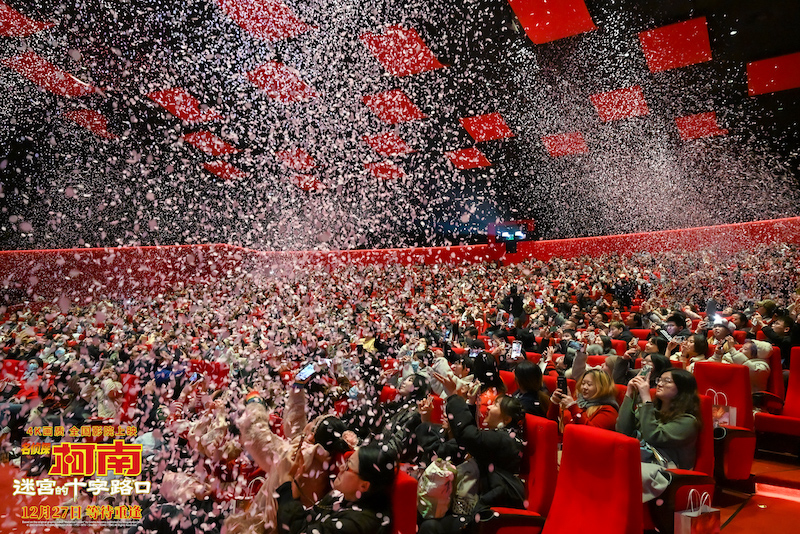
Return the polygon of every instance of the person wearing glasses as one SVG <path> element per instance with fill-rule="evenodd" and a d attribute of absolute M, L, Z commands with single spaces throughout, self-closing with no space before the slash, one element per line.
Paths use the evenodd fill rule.
<path fill-rule="evenodd" d="M 630 381 L 620 411 L 616 427 L 617 431 L 640 440 L 642 460 L 643 502 L 652 501 L 664 491 L 671 480 L 667 468 L 693 469 L 696 458 L 696 444 L 701 426 L 700 401 L 697 390 L 697 382 L 692 374 L 682 369 L 671 369 L 663 372 L 656 382 L 655 399 L 651 397 L 649 376 L 637 376 Z"/>
<path fill-rule="evenodd" d="M 296 462 L 289 474 L 290 479 L 277 488 L 278 514 L 278 533 L 301 534 L 316 532 L 322 534 L 384 534 L 390 531 L 391 488 L 394 482 L 396 462 L 393 455 L 384 451 L 379 444 L 375 443 L 357 449 L 349 454 L 333 483 L 333 490 L 307 510 L 301 502 L 302 491 L 296 480 L 302 473 L 302 462 Z"/>

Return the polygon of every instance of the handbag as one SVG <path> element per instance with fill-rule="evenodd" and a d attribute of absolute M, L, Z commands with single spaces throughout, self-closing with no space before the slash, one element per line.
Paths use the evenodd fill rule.
<path fill-rule="evenodd" d="M 474 458 L 470 458 L 456 467 L 455 484 L 455 492 L 452 503 L 452 510 L 455 515 L 466 515 L 472 513 L 479 500 L 479 489 L 480 471 L 477 462 Z"/>
<path fill-rule="evenodd" d="M 701 495 L 696 489 L 692 489 L 689 493 L 689 509 L 682 511 L 676 511 L 674 515 L 674 534 L 719 534 L 720 530 L 720 510 L 710 507 L 710 495 L 706 492 Z M 696 496 L 698 503 L 696 509 L 693 502 Z"/>
<path fill-rule="evenodd" d="M 424 519 L 437 519 L 443 517 L 449 509 L 457 471 L 453 464 L 441 458 L 437 458 L 428 466 L 419 478 L 417 489 L 417 510 Z"/>
<path fill-rule="evenodd" d="M 714 427 L 725 426 L 736 426 L 736 416 L 737 412 L 736 407 L 728 405 L 728 400 L 726 394 L 723 392 L 719 392 L 709 388 L 706 392 L 707 395 L 713 398 L 712 415 L 713 415 Z"/>

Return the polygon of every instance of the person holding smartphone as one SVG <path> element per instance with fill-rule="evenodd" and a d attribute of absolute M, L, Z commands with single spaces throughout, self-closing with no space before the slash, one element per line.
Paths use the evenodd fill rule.
<path fill-rule="evenodd" d="M 558 387 L 550 398 L 551 404 L 547 414 L 548 419 L 558 421 L 560 432 L 568 424 L 581 424 L 611 430 L 615 430 L 619 407 L 616 401 L 616 387 L 610 376 L 600 369 L 590 369 L 582 374 L 577 383 L 577 398 L 573 398 L 567 386 L 565 377 L 559 377 Z"/>

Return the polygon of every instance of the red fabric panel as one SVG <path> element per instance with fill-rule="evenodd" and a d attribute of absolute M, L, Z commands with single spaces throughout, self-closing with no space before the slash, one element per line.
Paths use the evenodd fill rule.
<path fill-rule="evenodd" d="M 388 157 L 406 154 L 414 151 L 395 133 L 391 131 L 385 133 L 372 136 L 364 136 L 363 140 L 379 154 Z"/>
<path fill-rule="evenodd" d="M 0 2 L 0 36 L 15 37 L 24 37 L 54 26 L 53 22 L 40 22 L 29 19 L 1 1 Z"/>
<path fill-rule="evenodd" d="M 101 137 L 108 139 L 115 139 L 118 137 L 107 130 L 107 119 L 103 115 L 96 111 L 87 109 L 81 109 L 79 110 L 74 110 L 63 113 L 63 117 L 73 121 L 90 131 Z"/>
<path fill-rule="evenodd" d="M 199 101 L 187 91 L 182 88 L 172 88 L 167 90 L 151 92 L 147 96 L 175 116 L 188 122 L 197 123 L 207 122 L 222 119 L 221 115 L 210 109 L 201 111 Z"/>
<path fill-rule="evenodd" d="M 376 177 L 385 180 L 401 178 L 405 176 L 404 172 L 399 167 L 388 161 L 377 163 L 367 163 L 363 166 L 372 173 Z"/>
<path fill-rule="evenodd" d="M 296 71 L 281 63 L 272 61 L 263 64 L 256 69 L 247 73 L 247 77 L 252 83 L 266 92 L 269 96 L 282 102 L 287 103 L 309 100 L 317 96 L 313 89 L 300 79 L 299 75 Z"/>
<path fill-rule="evenodd" d="M 589 96 L 590 100 L 595 107 L 601 119 L 606 122 L 631 117 L 647 115 L 649 111 L 640 86 L 633 86 L 633 87 L 621 89 L 609 92 L 596 94 Z"/>
<path fill-rule="evenodd" d="M 558 157 L 567 155 L 588 153 L 588 148 L 583 137 L 582 133 L 578 131 L 569 133 L 547 136 L 542 137 L 542 141 L 550 156 L 553 157 Z"/>
<path fill-rule="evenodd" d="M 487 158 L 477 148 L 468 148 L 455 151 L 446 152 L 445 155 L 457 169 L 468 169 L 492 166 Z"/>
<path fill-rule="evenodd" d="M 414 29 L 404 29 L 400 26 L 391 26 L 386 28 L 384 35 L 374 34 L 367 32 L 358 37 L 367 46 L 370 51 L 382 64 L 387 71 L 395 76 L 401 77 L 415 74 L 444 67 L 436 58 Z"/>
<path fill-rule="evenodd" d="M 5 66 L 15 71 L 37 85 L 55 94 L 63 96 L 82 96 L 90 94 L 96 91 L 96 87 L 83 82 L 72 75 L 60 69 L 48 61 L 33 52 L 27 52 L 23 54 L 1 60 Z"/>
<path fill-rule="evenodd" d="M 224 180 L 244 179 L 247 175 L 243 171 L 224 161 L 215 161 L 213 162 L 208 162 L 203 164 L 203 167 L 208 171 L 214 174 Z"/>
<path fill-rule="evenodd" d="M 744 480 L 749 479 L 756 447 L 756 438 L 754 434 L 750 436 L 738 436 L 731 438 L 725 439 L 724 466 L 725 475 L 728 479 L 735 480 Z"/>
<path fill-rule="evenodd" d="M 189 143 L 209 155 L 216 156 L 238 152 L 238 149 L 212 133 L 207 131 L 201 131 L 184 135 L 183 138 Z"/>
<path fill-rule="evenodd" d="M 650 72 L 658 72 L 709 61 L 712 59 L 710 43 L 705 16 L 646 31 L 639 33 L 639 38 Z"/>
<path fill-rule="evenodd" d="M 536 44 L 541 44 L 576 35 L 596 29 L 586 6 L 584 0 L 559 0 L 555 1 L 541 0 L 509 0 L 510 5 L 532 42 Z"/>
<path fill-rule="evenodd" d="M 281 0 L 216 0 L 224 12 L 237 24 L 253 36 L 257 38 L 273 42 L 288 38 L 294 37 L 309 30 L 311 27 L 302 22 Z"/>
<path fill-rule="evenodd" d="M 382 93 L 363 96 L 363 102 L 382 120 L 390 124 L 405 122 L 427 118 L 401 90 L 397 89 Z"/>
<path fill-rule="evenodd" d="M 291 182 L 296 186 L 306 191 L 311 191 L 316 192 L 324 190 L 326 188 L 324 184 L 316 179 L 315 177 L 308 175 L 304 175 L 296 174 L 291 178 Z"/>
<path fill-rule="evenodd" d="M 493 113 L 484 115 L 460 118 L 459 121 L 476 142 L 489 141 L 504 138 L 514 137 L 514 133 L 509 128 L 499 113 Z"/>
<path fill-rule="evenodd" d="M 755 413 L 755 429 L 759 432 L 768 432 L 792 435 L 800 437 L 800 418 L 790 417 L 779 415 L 769 414 L 765 412 Z"/>
<path fill-rule="evenodd" d="M 800 87 L 800 52 L 748 63 L 747 67 L 748 85 L 748 94 L 751 96 L 775 92 Z"/>
<path fill-rule="evenodd" d="M 283 164 L 292 169 L 303 172 L 309 171 L 316 167 L 315 161 L 308 153 L 301 149 L 297 148 L 283 151 L 276 152 L 276 156 Z"/>
<path fill-rule="evenodd" d="M 704 137 L 724 135 L 728 135 L 728 130 L 719 128 L 716 119 L 716 112 L 706 112 L 682 117 L 677 117 L 675 120 L 681 139 L 686 140 L 696 139 Z"/>

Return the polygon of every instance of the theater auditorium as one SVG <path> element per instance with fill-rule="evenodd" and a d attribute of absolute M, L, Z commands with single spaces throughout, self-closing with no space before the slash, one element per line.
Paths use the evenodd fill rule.
<path fill-rule="evenodd" d="M 306 533 L 703 533 L 795 532 L 800 515 L 800 291 L 800 4 L 782 1 L 656 0 L 190 0 L 181 4 L 146 0 L 111 3 L 95 0 L 0 0 L 0 497 L 0 532 L 293 534 Z"/>

